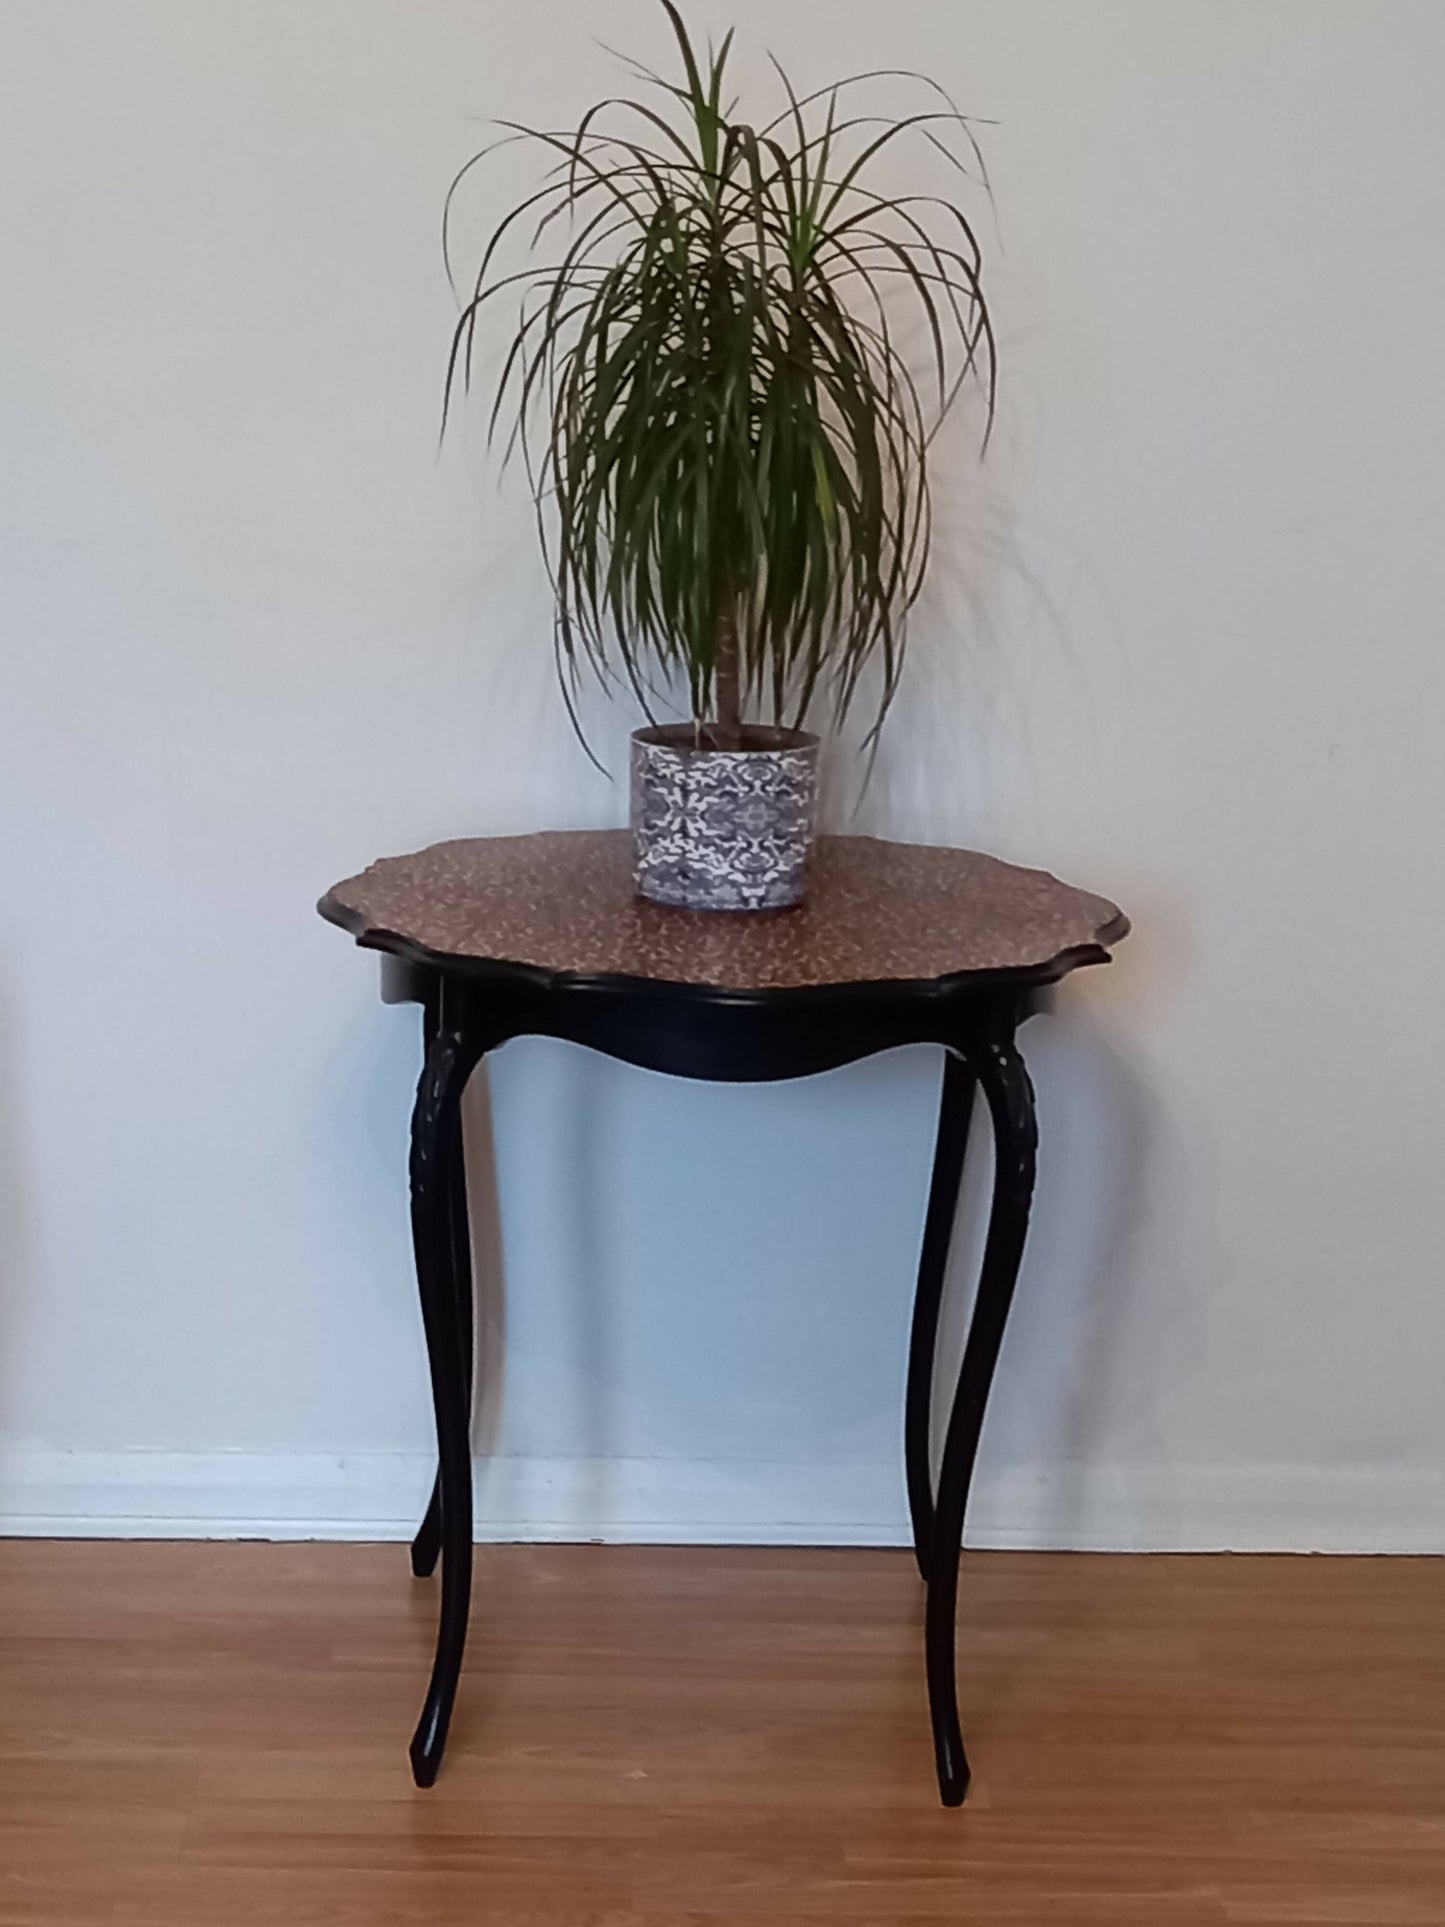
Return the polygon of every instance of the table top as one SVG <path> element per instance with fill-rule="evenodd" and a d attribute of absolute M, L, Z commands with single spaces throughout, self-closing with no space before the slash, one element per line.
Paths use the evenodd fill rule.
<path fill-rule="evenodd" d="M 627 978 L 745 992 L 867 983 L 916 983 L 979 974 L 1046 982 L 1082 964 L 1108 961 L 1108 946 L 1127 934 L 1128 922 L 1114 904 L 1037 872 L 975 852 L 890 842 L 866 837 L 820 837 L 814 850 L 807 898 L 800 906 L 773 912 L 691 912 L 655 905 L 634 894 L 628 831 L 555 832 L 445 842 L 411 855 L 385 859 L 327 891 L 319 914 L 353 933 L 363 945 L 453 969 L 511 965 L 563 978 Z"/>

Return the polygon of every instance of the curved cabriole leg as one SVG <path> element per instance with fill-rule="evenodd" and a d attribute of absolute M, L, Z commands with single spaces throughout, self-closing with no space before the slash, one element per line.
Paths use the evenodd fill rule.
<path fill-rule="evenodd" d="M 934 1521 L 931 1463 L 931 1401 L 940 1307 L 977 1080 L 965 1060 L 951 1049 L 946 1051 L 934 1164 L 926 1216 L 911 1331 L 907 1375 L 904 1434 L 906 1480 L 915 1555 L 921 1575 L 927 1580 Z"/>
<path fill-rule="evenodd" d="M 473 1288 L 463 1135 L 459 1120 L 450 1161 L 449 1178 L 449 1214 L 451 1230 L 452 1285 L 459 1327 L 459 1341 L 466 1384 L 466 1398 L 469 1417 L 472 1409 L 475 1349 Z M 411 1569 L 416 1577 L 429 1577 L 435 1569 L 442 1546 L 442 1479 L 439 1465 L 424 1518 L 411 1545 Z"/>
<path fill-rule="evenodd" d="M 441 1472 L 438 1464 L 427 1508 L 410 1548 L 411 1565 L 414 1576 L 424 1578 L 430 1576 L 434 1570 L 440 1553 L 441 1537 Z M 423 1068 L 425 1066 L 438 1032 L 440 989 L 438 980 L 433 979 L 423 1006 Z"/>
<path fill-rule="evenodd" d="M 970 1776 L 958 1716 L 955 1669 L 956 1591 L 965 1509 L 988 1397 L 1023 1251 L 1035 1176 L 1037 1129 L 1032 1086 L 1020 1055 L 1010 1038 L 970 1050 L 970 1057 L 989 1107 L 994 1131 L 996 1169 L 990 1222 L 971 1324 L 944 1445 L 929 1562 L 925 1644 L 927 1676 L 940 1794 L 945 1806 L 961 1805 Z"/>
<path fill-rule="evenodd" d="M 437 1426 L 441 1507 L 442 1596 L 438 1641 L 429 1691 L 409 1750 L 416 1784 L 430 1787 L 440 1767 L 465 1646 L 472 1566 L 472 1521 L 469 1399 L 455 1283 L 453 1178 L 460 1139 L 460 1101 L 467 1079 L 481 1051 L 442 1021 L 431 1038 L 413 1115 L 410 1173 L 413 1235 Z"/>

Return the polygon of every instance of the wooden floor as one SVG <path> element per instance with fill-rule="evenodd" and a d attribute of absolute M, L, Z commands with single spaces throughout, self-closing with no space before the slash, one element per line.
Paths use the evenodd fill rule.
<path fill-rule="evenodd" d="M 621 1927 L 737 1922 L 1193 1927 L 1193 1923 L 1445 1923 L 1445 1561 L 967 1555 L 961 1592 L 960 1674 L 975 1784 L 962 1812 L 936 1805 L 920 1667 L 920 1590 L 906 1555 L 874 1552 L 480 1548 L 473 1647 L 441 1782 L 427 1795 L 411 1788 L 404 1754 L 430 1651 L 435 1587 L 411 1580 L 403 1547 L 134 1545 L 0 1542 L 0 1922 L 5 1927 L 230 1927 L 230 1923 Z"/>

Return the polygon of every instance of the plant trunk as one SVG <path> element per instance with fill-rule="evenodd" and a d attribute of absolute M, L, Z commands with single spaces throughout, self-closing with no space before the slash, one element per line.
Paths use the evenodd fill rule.
<path fill-rule="evenodd" d="M 727 750 L 741 749 L 742 743 L 740 652 L 735 612 L 727 607 L 719 616 L 714 672 L 715 731 L 717 747 Z"/>

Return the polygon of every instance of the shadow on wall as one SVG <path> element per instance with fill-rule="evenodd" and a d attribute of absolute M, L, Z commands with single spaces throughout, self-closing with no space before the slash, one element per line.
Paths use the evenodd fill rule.
<path fill-rule="evenodd" d="M 19 1030 L 10 1001 L 0 996 L 0 1439 L 5 1436 L 11 1401 L 6 1395 L 11 1373 L 19 1369 L 22 1307 L 27 1296 L 33 1252 L 26 1159 L 21 1123 L 21 1066 L 19 1056 Z"/>
<path fill-rule="evenodd" d="M 473 1404 L 473 1453 L 487 1456 L 495 1450 L 501 1426 L 504 1395 L 506 1300 L 501 1223 L 489 1065 L 485 1060 L 475 1069 L 463 1097 L 462 1118 L 473 1288 L 476 1374 Z"/>
<path fill-rule="evenodd" d="M 1124 749 L 1128 725 L 1118 701 L 1100 702 L 1099 689 L 1116 689 L 1127 668 L 1127 650 L 1107 584 L 1088 554 L 1065 532 L 1021 520 L 993 453 L 989 472 L 941 473 L 934 486 L 935 537 L 927 586 L 908 622 L 906 666 L 874 762 L 860 747 L 871 717 L 868 692 L 861 695 L 840 744 L 825 758 L 821 821 L 826 829 L 946 843 L 1009 842 L 1020 861 L 1034 861 L 1038 833 L 1049 834 L 1057 797 L 1090 792 Z"/>
<path fill-rule="evenodd" d="M 1108 1024 L 1108 996 L 1091 1005 L 1086 983 L 1064 993 L 1068 1015 L 1056 1021 L 1044 1013 L 1020 1034 L 1038 1096 L 1040 1143 L 1038 1178 L 1026 1252 L 984 1435 L 978 1494 L 981 1531 L 1006 1523 L 1011 1537 L 1026 1531 L 1036 1544 L 1077 1543 L 1087 1538 L 1123 1440 L 1126 1465 L 1148 1467 L 1153 1503 L 1170 1507 L 1173 1448 L 1159 1403 L 1161 1389 L 1196 1377 L 1205 1334 L 1203 1286 L 1218 1268 L 1216 1193 L 1206 1126 L 1195 1128 L 1139 1072 L 1136 1053 Z M 942 1316 L 936 1450 L 965 1341 L 987 1221 L 993 1166 L 986 1109 L 976 1116 Z M 1002 1474 L 1009 1518 L 1001 1522 L 987 1486 Z M 1162 1245 L 1152 1232 L 1162 1219 L 1174 1227 Z M 1175 1255 L 1165 1274 L 1156 1257 L 1162 1247 Z M 1032 1492 L 1010 1474 L 1038 1474 Z"/>
<path fill-rule="evenodd" d="M 757 1401 L 732 1450 L 718 1443 L 677 1446 L 675 1398 L 702 1424 L 740 1410 L 741 1383 L 714 1384 L 713 1359 L 744 1370 L 759 1345 L 802 1359 L 798 1328 L 746 1274 L 740 1289 L 690 1299 L 673 1291 L 665 1254 L 653 1253 L 659 1198 L 634 1196 L 626 1179 L 647 1099 L 594 1054 L 521 1040 L 496 1085 L 505 1136 L 500 1184 L 489 1069 L 475 1073 L 464 1106 L 478 1347 L 474 1449 L 490 1459 L 482 1501 L 506 1508 L 514 1454 L 584 1459 L 592 1485 L 574 1500 L 588 1516 L 611 1518 L 624 1502 L 610 1487 L 617 1458 L 792 1456 L 800 1439 L 773 1407 L 773 1380 L 750 1387 Z M 1169 1503 L 1170 1428 L 1160 1389 L 1196 1375 L 1205 1316 L 1199 1281 L 1214 1269 L 1218 1249 L 1206 1141 L 1141 1075 L 1129 1025 L 1110 1023 L 1111 987 L 1086 977 L 1064 993 L 1059 1017 L 1040 1016 L 1021 1036 L 1040 1099 L 1041 1153 L 1033 1223 L 985 1435 L 973 1515 L 979 1531 L 1055 1544 L 1090 1528 L 1123 1438 L 1130 1462 L 1147 1468 L 1154 1500 Z M 859 1230 L 871 1208 L 883 1212 L 887 1233 L 854 1280 L 832 1276 L 828 1262 L 791 1270 L 787 1250 L 766 1273 L 788 1277 L 807 1317 L 807 1276 L 824 1276 L 840 1337 L 830 1364 L 808 1355 L 819 1427 L 873 1440 L 876 1392 L 886 1450 L 902 1416 L 892 1386 L 857 1362 L 860 1311 L 875 1343 L 896 1324 L 897 1391 L 900 1395 L 933 1118 L 912 1118 L 911 1078 L 871 1091 L 851 1085 L 846 1131 L 833 1110 L 833 1149 L 852 1173 Z M 975 1117 L 943 1312 L 934 1407 L 937 1452 L 964 1343 L 987 1220 L 993 1163 L 986 1111 Z M 747 1164 L 748 1099 L 707 1091 L 707 1137 L 680 1146 L 667 1208 L 689 1213 L 713 1143 L 728 1173 Z M 507 1309 L 499 1190 L 516 1204 L 514 1257 L 525 1277 L 518 1366 L 529 1395 L 504 1426 Z M 891 1118 L 910 1154 L 894 1160 L 871 1205 L 859 1199 L 866 1139 Z M 821 1171 L 792 1200 L 803 1222 L 828 1194 Z M 825 1100 L 816 1080 L 802 1080 L 798 1102 L 809 1114 Z M 678 1377 L 699 1344 L 707 1349 L 698 1381 Z M 888 1281 L 897 1238 L 897 1299 Z M 780 1090 L 769 1107 L 781 1130 Z M 615 1152 L 618 1130 L 632 1151 Z"/>

